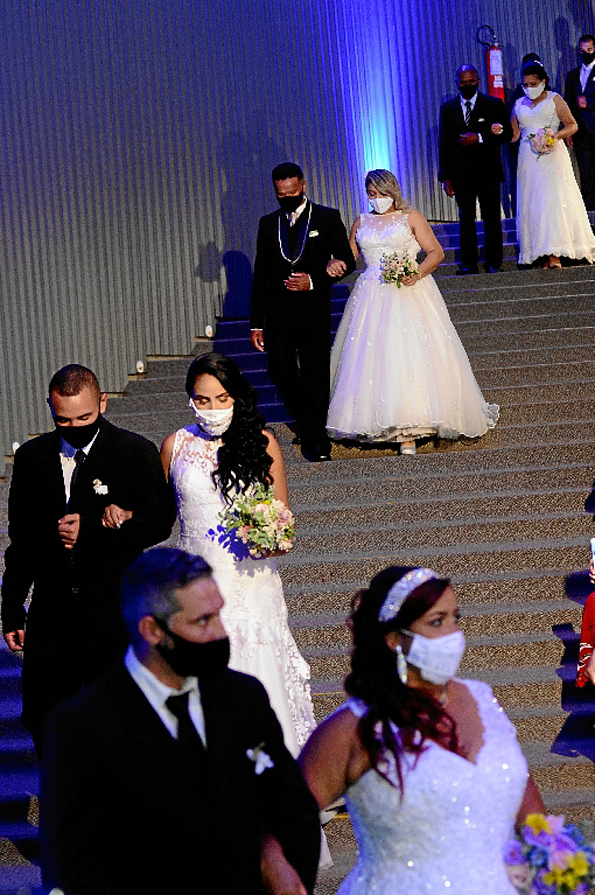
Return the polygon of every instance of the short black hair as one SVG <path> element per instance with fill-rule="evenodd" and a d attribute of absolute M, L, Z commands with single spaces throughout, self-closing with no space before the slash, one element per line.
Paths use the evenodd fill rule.
<path fill-rule="evenodd" d="M 180 609 L 175 592 L 198 579 L 212 576 L 212 568 L 200 555 L 191 554 L 177 548 L 155 547 L 144 552 L 134 559 L 124 573 L 120 584 L 121 613 L 132 643 L 138 642 L 140 636 L 138 626 L 140 619 L 150 614 L 166 623 Z"/>
<path fill-rule="evenodd" d="M 297 163 L 291 162 L 285 162 L 276 166 L 272 171 L 272 179 L 273 183 L 291 178 L 296 177 L 300 180 L 304 180 L 304 174 L 301 168 Z"/>
<path fill-rule="evenodd" d="M 92 393 L 99 397 L 100 393 L 99 383 L 94 372 L 87 368 L 79 364 L 69 364 L 57 371 L 50 380 L 48 393 L 50 396 L 54 392 L 61 396 L 70 397 L 77 395 L 85 388 L 89 388 Z"/>
<path fill-rule="evenodd" d="M 584 42 L 590 41 L 594 43 L 595 43 L 595 36 L 592 34 L 583 34 L 579 39 L 578 43 L 579 45 Z"/>

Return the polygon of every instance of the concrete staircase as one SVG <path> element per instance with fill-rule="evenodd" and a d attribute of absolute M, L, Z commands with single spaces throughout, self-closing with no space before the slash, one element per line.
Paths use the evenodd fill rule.
<path fill-rule="evenodd" d="M 501 422 L 474 446 L 429 441 L 414 458 L 398 456 L 391 448 L 334 445 L 332 464 L 307 464 L 293 444 L 283 408 L 265 373 L 265 357 L 249 349 L 246 321 L 223 321 L 218 327 L 215 348 L 234 356 L 258 388 L 263 412 L 274 426 L 286 459 L 291 503 L 299 523 L 295 549 L 279 563 L 295 636 L 311 667 L 317 714 L 321 718 L 343 701 L 342 680 L 348 668 L 349 638 L 344 622 L 352 596 L 372 575 L 389 564 L 424 564 L 452 577 L 462 609 L 468 643 L 462 673 L 489 681 L 516 724 L 520 740 L 549 809 L 566 814 L 569 819 L 594 821 L 595 699 L 578 691 L 573 684 L 582 606 L 589 587 L 585 570 L 593 522 L 583 509 L 593 481 L 595 426 L 595 321 L 594 312 L 595 270 L 576 266 L 559 271 L 507 271 L 498 275 L 454 277 L 454 251 L 451 247 L 436 277 L 487 401 L 501 404 Z M 27 742 L 15 719 L 18 688 L 14 678 L 15 660 L 0 652 L 0 734 L 0 835 L 14 842 L 25 858 L 32 848 L 21 825 L 34 818 L 28 793 L 37 791 Z M 147 377 L 131 382 L 126 397 L 111 401 L 107 414 L 116 423 L 146 435 L 156 442 L 189 420 L 183 385 L 189 358 L 152 360 Z M 320 876 L 319 893 L 332 893 L 355 856 L 348 819 L 338 819 L 326 827 L 336 861 L 335 869 Z M 349 289 L 341 284 L 334 289 L 333 316 L 337 323 Z M 6 528 L 6 483 L 0 486 L 0 528 Z M 16 850 L 7 844 L 0 860 L 14 865 Z M 3 886 L 0 866 L 0 893 L 18 890 Z M 442 241 L 453 235 L 443 224 Z M 33 873 L 25 863 L 21 873 Z"/>

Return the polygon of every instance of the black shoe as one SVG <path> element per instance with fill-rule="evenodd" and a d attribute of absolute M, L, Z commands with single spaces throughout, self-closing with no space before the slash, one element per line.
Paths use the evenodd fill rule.
<path fill-rule="evenodd" d="M 478 274 L 478 267 L 471 267 L 469 268 L 460 266 L 456 271 L 456 275 L 467 275 Z"/>
<path fill-rule="evenodd" d="M 491 273 L 489 274 L 496 273 L 501 273 L 502 271 L 503 270 L 499 267 L 487 266 L 484 268 L 486 273 Z"/>
<path fill-rule="evenodd" d="M 302 448 L 302 454 L 308 462 L 324 462 L 331 461 L 331 456 L 330 449 L 313 449 L 309 450 L 305 448 Z"/>

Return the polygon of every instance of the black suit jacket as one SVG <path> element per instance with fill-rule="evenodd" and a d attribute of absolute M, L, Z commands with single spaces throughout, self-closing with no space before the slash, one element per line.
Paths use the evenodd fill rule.
<path fill-rule="evenodd" d="M 572 114 L 576 120 L 579 128 L 572 141 L 579 141 L 595 135 L 595 66 L 590 73 L 583 93 L 580 78 L 580 68 L 573 69 L 567 74 L 565 89 L 565 98 Z M 577 104 L 577 96 L 584 94 L 587 100 L 587 109 L 581 109 Z"/>
<path fill-rule="evenodd" d="M 260 682 L 246 675 L 227 670 L 221 679 L 200 685 L 207 740 L 206 757 L 195 766 L 180 761 L 178 746 L 121 662 L 113 670 L 70 700 L 58 705 L 50 714 L 46 729 L 41 791 L 42 874 L 45 887 L 61 886 L 70 895 L 162 895 L 174 892 L 194 892 L 198 895 L 253 895 L 260 891 L 259 851 L 262 834 L 274 834 L 309 890 L 314 887 L 320 840 L 318 810 L 296 764 L 284 746 L 281 729 Z M 275 764 L 258 775 L 246 752 L 260 744 Z"/>
<path fill-rule="evenodd" d="M 509 113 L 504 103 L 499 99 L 478 93 L 468 126 L 466 126 L 459 96 L 442 104 L 440 111 L 440 154 L 438 179 L 443 182 L 447 180 L 451 181 L 456 190 L 458 184 L 470 183 L 479 179 L 483 182 L 499 182 L 504 179 L 499 146 L 510 141 L 512 134 Z M 479 133 L 483 141 L 466 147 L 458 143 L 460 135 L 467 132 Z M 497 136 L 491 133 L 491 125 L 495 123 L 503 124 L 503 133 Z"/>
<path fill-rule="evenodd" d="M 298 232 L 297 244 L 299 249 L 304 239 L 304 250 L 298 262 L 294 266 L 283 257 L 280 244 L 286 244 L 288 226 L 285 213 L 280 210 L 260 218 L 254 269 L 250 322 L 252 328 L 274 327 L 278 324 L 315 325 L 318 321 L 326 323 L 330 316 L 330 287 L 341 278 L 330 278 L 326 272 L 326 266 L 331 257 L 343 260 L 347 267 L 344 277 L 355 269 L 355 262 L 343 223 L 337 210 L 310 202 L 300 217 L 296 226 L 302 225 L 302 233 Z M 307 292 L 290 292 L 283 283 L 293 271 L 309 273 L 314 288 Z M 311 203 L 311 212 L 309 226 L 305 227 Z"/>
<path fill-rule="evenodd" d="M 27 648 L 33 643 L 34 631 L 29 631 L 29 624 L 35 616 L 43 619 L 43 637 L 49 637 L 64 624 L 64 613 L 72 613 L 72 587 L 78 588 L 78 606 L 85 612 L 92 611 L 97 624 L 118 620 L 118 585 L 121 574 L 129 562 L 144 549 L 167 538 L 175 520 L 175 504 L 165 479 L 156 447 L 145 438 L 118 428 L 102 418 L 97 437 L 78 474 L 76 498 L 67 511 L 81 513 L 81 524 L 78 538 L 73 550 L 66 550 L 58 537 L 57 522 L 66 513 L 66 500 L 60 456 L 60 433 L 55 430 L 24 443 L 16 452 L 9 496 L 8 511 L 10 544 L 6 551 L 2 591 L 2 619 L 4 632 L 23 628 L 25 620 L 24 605 L 31 583 L 34 588 L 26 635 Z M 104 528 L 101 523 L 103 511 L 111 502 L 133 512 L 133 517 L 116 530 Z M 107 495 L 97 494 L 98 485 L 107 486 Z"/>

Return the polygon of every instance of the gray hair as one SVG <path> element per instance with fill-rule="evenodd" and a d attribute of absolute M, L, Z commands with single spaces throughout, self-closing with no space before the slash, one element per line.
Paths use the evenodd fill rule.
<path fill-rule="evenodd" d="M 175 592 L 200 578 L 211 576 L 212 570 L 208 563 L 201 557 L 176 548 L 158 547 L 145 551 L 130 564 L 123 575 L 120 588 L 122 617 L 133 644 L 139 641 L 138 625 L 141 618 L 151 615 L 169 624 L 169 620 L 180 608 Z"/>
<path fill-rule="evenodd" d="M 373 186 L 382 194 L 391 197 L 394 201 L 396 209 L 405 213 L 411 211 L 411 206 L 409 202 L 403 198 L 400 186 L 395 176 L 389 170 L 383 169 L 373 169 L 366 174 L 365 181 L 365 187 Z"/>

